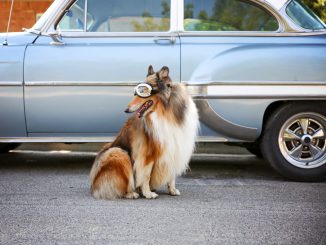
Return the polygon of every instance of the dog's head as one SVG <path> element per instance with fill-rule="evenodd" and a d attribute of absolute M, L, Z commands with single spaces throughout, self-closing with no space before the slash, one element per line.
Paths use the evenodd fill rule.
<path fill-rule="evenodd" d="M 145 82 L 139 84 L 135 87 L 135 91 L 134 96 L 132 100 L 128 105 L 127 109 L 124 111 L 127 113 L 131 113 L 136 112 L 139 118 L 143 117 L 156 110 L 158 103 L 161 102 L 163 106 L 167 106 L 170 98 L 172 82 L 169 76 L 169 67 L 163 66 L 158 72 L 154 72 L 154 68 L 150 65 L 148 69 L 148 73 L 146 77 Z"/>

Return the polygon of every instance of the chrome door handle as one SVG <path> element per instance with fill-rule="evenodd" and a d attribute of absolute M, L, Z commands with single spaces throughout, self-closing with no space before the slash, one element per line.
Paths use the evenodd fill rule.
<path fill-rule="evenodd" d="M 176 37 L 172 36 L 170 37 L 160 37 L 154 38 L 154 41 L 156 44 L 165 45 L 175 44 L 176 40 Z"/>

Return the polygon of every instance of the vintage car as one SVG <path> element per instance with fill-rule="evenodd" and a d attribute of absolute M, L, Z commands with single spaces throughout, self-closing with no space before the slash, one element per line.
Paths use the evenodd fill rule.
<path fill-rule="evenodd" d="M 196 102 L 200 114 L 201 130 L 197 141 L 226 142 L 243 145 L 257 155 L 261 154 L 281 174 L 294 180 L 311 181 L 326 179 L 326 37 L 325 24 L 299 0 L 56 0 L 34 26 L 20 33 L 0 33 L 0 134 L 1 150 L 7 150 L 23 142 L 107 142 L 113 139 L 127 117 L 123 111 L 133 94 L 134 86 L 144 79 L 149 63 L 157 70 L 164 65 L 169 67 L 174 82 L 185 83 Z"/>

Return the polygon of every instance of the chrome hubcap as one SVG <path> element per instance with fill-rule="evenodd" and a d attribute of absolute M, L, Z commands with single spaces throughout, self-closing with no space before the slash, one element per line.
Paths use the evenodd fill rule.
<path fill-rule="evenodd" d="M 309 146 L 311 143 L 313 139 L 312 136 L 311 136 L 308 134 L 304 135 L 303 135 L 301 139 L 301 143 L 304 145 Z"/>
<path fill-rule="evenodd" d="M 314 113 L 302 113 L 295 115 L 286 121 L 280 131 L 279 136 L 279 147 L 282 154 L 289 163 L 301 168 L 316 168 L 326 163 L 326 118 L 320 114 Z"/>

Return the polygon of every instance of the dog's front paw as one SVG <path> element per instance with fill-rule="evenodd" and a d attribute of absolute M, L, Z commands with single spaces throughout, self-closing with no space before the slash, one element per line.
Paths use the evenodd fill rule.
<path fill-rule="evenodd" d="M 169 188 L 169 194 L 173 196 L 180 196 L 180 191 L 178 189 L 174 188 Z"/>
<path fill-rule="evenodd" d="M 156 199 L 158 196 L 158 194 L 154 192 L 148 191 L 150 192 L 143 192 L 143 196 L 147 199 Z"/>

